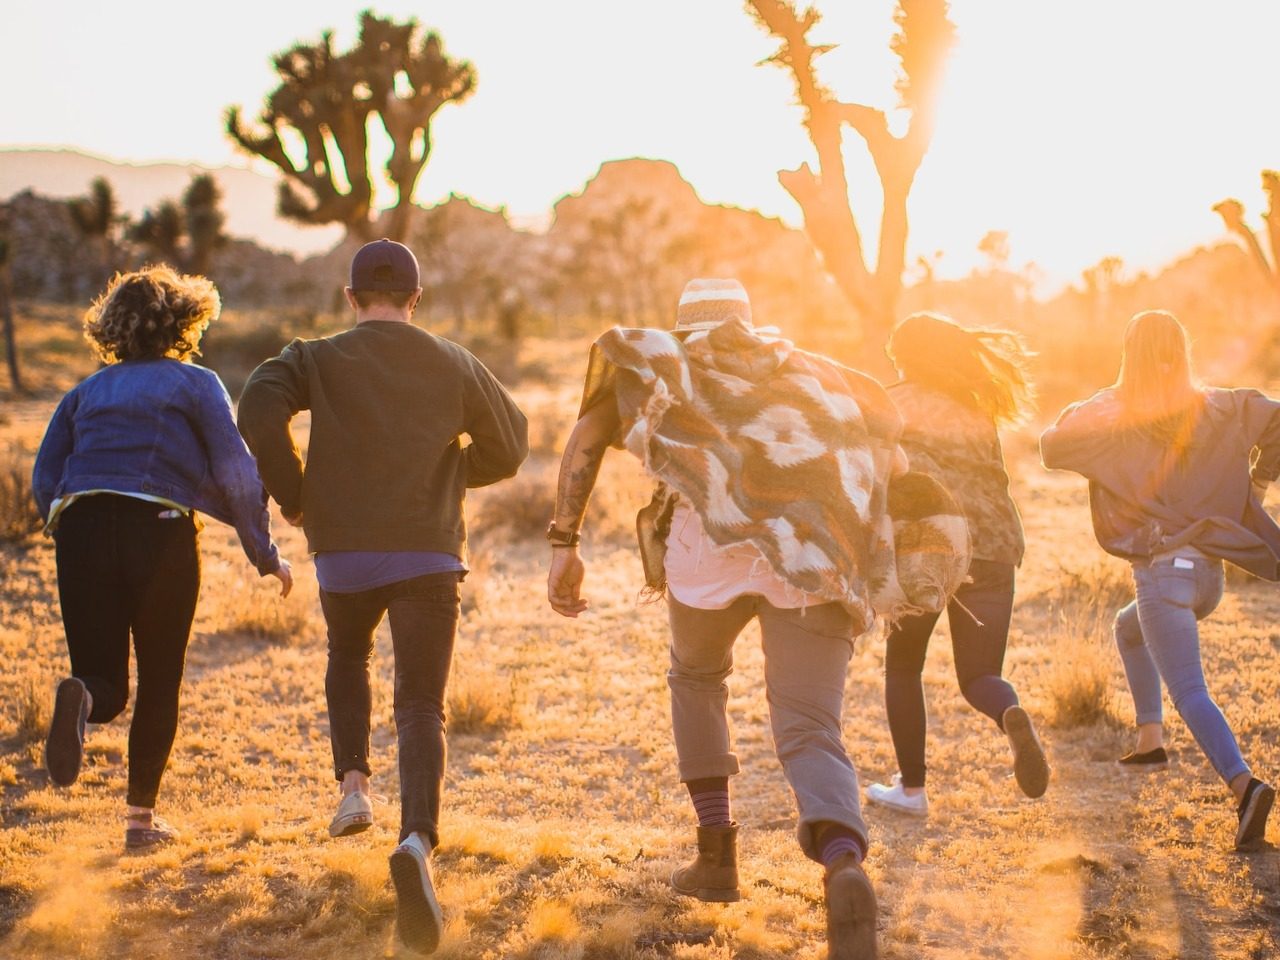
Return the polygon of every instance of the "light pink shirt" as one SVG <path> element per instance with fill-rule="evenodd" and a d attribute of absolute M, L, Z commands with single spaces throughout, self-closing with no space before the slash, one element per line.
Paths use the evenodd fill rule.
<path fill-rule="evenodd" d="M 786 582 L 776 573 L 767 559 L 755 545 L 748 543 L 720 547 L 707 535 L 696 511 L 685 502 L 679 501 L 673 511 L 665 561 L 668 588 L 681 604 L 699 609 L 724 609 L 742 595 L 753 594 L 760 596 L 779 609 L 791 609 L 820 604 L 825 601 Z"/>

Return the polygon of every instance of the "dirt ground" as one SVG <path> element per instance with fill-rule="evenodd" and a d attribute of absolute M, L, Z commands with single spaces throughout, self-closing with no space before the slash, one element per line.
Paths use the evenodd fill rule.
<path fill-rule="evenodd" d="M 665 878 L 692 848 L 694 819 L 676 774 L 665 682 L 665 608 L 637 603 L 640 566 L 624 535 L 645 488 L 624 454 L 612 454 L 594 521 L 601 535 L 587 544 L 589 613 L 576 623 L 556 617 L 545 604 L 545 546 L 532 533 L 548 514 L 556 448 L 574 391 L 522 394 L 541 432 L 523 477 L 472 498 L 477 542 L 451 684 L 450 762 L 436 878 L 448 928 L 438 955 L 450 958 L 824 958 L 820 869 L 798 853 L 793 803 L 773 753 L 755 628 L 739 641 L 730 705 L 743 773 L 733 781 L 734 813 L 742 825 L 742 903 L 711 906 L 673 896 Z M 136 857 L 122 851 L 126 718 L 90 730 L 86 768 L 73 788 L 53 790 L 40 762 L 53 685 L 66 672 L 51 544 L 38 536 L 0 547 L 0 955 L 31 957 L 368 958 L 398 956 L 386 864 L 398 826 L 389 636 L 379 634 L 375 698 L 374 790 L 387 796 L 369 833 L 334 841 L 324 831 L 338 797 L 329 774 L 322 621 L 301 539 L 276 520 L 285 552 L 298 563 L 295 595 L 282 604 L 251 572 L 228 529 L 211 522 L 202 535 L 205 583 L 189 657 L 178 738 L 162 789 L 161 812 L 183 831 L 178 844 Z M 1021 574 L 1006 672 L 1039 724 L 1054 768 L 1050 791 L 1041 801 L 1023 799 L 1012 782 L 1005 739 L 959 697 L 945 625 L 936 632 L 925 675 L 930 711 L 930 818 L 921 822 L 869 807 L 872 842 L 868 868 L 879 895 L 881 954 L 887 958 L 1133 958 L 1137 960 L 1259 960 L 1280 955 L 1280 818 L 1259 852 L 1235 853 L 1233 803 L 1166 700 L 1173 763 L 1165 773 L 1129 775 L 1112 762 L 1129 747 L 1132 711 L 1107 626 L 1125 587 L 1126 568 L 1102 556 L 1090 535 L 1083 482 L 1039 469 L 1031 433 L 1006 443 L 1030 547 Z M 1202 627 L 1209 684 L 1259 775 L 1280 781 L 1280 594 L 1274 586 L 1232 575 L 1221 607 Z M 883 637 L 861 639 L 847 678 L 846 739 L 863 781 L 886 780 L 895 769 L 882 701 Z M 14 456 L 33 449 L 53 405 L 48 399 L 4 405 L 0 442 Z"/>

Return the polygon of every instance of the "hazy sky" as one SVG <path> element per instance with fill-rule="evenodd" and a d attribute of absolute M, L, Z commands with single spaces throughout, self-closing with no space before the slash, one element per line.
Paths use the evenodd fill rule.
<path fill-rule="evenodd" d="M 1132 269 L 1149 268 L 1224 234 L 1211 204 L 1228 195 L 1240 196 L 1255 224 L 1263 207 L 1258 172 L 1280 165 L 1274 41 L 1280 34 L 1280 3 L 1270 0 L 952 0 L 959 35 L 933 145 L 912 192 L 910 256 L 942 250 L 942 274 L 962 274 L 979 261 L 975 244 L 991 228 L 1010 232 L 1014 267 L 1034 260 L 1051 282 L 1067 282 L 1105 255 L 1119 255 Z M 706 201 L 749 206 L 798 224 L 798 210 L 776 181 L 776 171 L 811 158 L 786 72 L 755 65 L 774 48 L 734 0 L 438 0 L 410 4 L 397 0 L 374 7 L 380 14 L 411 15 L 440 30 L 449 51 L 476 64 L 480 85 L 469 102 L 441 110 L 433 128 L 435 147 L 416 196 L 427 203 L 456 191 L 491 206 L 506 205 L 516 220 L 543 217 L 558 196 L 578 190 L 603 160 L 636 155 L 673 160 Z M 0 35 L 0 145 L 69 145 L 117 159 L 246 164 L 222 134 L 221 112 L 233 102 L 253 113 L 274 82 L 268 55 L 333 27 L 342 48 L 353 39 L 359 4 L 320 0 L 304 2 L 49 2 L 5 4 Z M 815 37 L 842 44 L 822 61 L 826 79 L 846 99 L 893 106 L 892 0 L 824 0 L 825 19 Z M 851 130 L 847 142 L 859 220 L 872 250 L 879 189 L 860 141 Z"/>

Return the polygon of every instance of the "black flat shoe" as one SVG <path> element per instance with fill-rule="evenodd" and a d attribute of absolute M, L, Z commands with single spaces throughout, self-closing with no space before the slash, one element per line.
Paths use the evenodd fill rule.
<path fill-rule="evenodd" d="M 1271 786 L 1255 778 L 1251 778 L 1237 810 L 1239 824 L 1236 836 L 1236 850 L 1250 849 L 1259 844 L 1264 839 L 1267 818 L 1275 800 L 1276 792 Z"/>
<path fill-rule="evenodd" d="M 1147 770 L 1162 769 L 1168 766 L 1169 758 L 1165 748 L 1159 746 L 1153 750 L 1141 753 L 1130 752 L 1116 761 L 1118 765 L 1131 769 L 1138 769 Z"/>

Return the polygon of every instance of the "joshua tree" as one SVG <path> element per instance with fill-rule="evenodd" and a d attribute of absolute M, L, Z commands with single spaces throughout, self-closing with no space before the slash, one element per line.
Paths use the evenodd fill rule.
<path fill-rule="evenodd" d="M 804 164 L 797 169 L 779 172 L 779 181 L 802 208 L 807 233 L 829 272 L 863 319 L 863 344 L 878 343 L 891 326 L 902 282 L 908 225 L 907 200 L 915 176 L 930 143 L 934 128 L 936 99 L 955 34 L 947 0 L 898 0 L 894 18 L 898 28 L 890 47 L 901 63 L 901 73 L 895 84 L 901 105 L 910 115 L 909 125 L 901 137 L 891 133 L 885 111 L 867 105 L 840 101 L 818 78 L 814 61 L 834 47 L 810 44 L 806 36 L 821 18 L 811 6 L 800 13 L 794 0 L 748 0 L 747 7 L 758 23 L 782 43 L 770 61 L 791 71 L 808 133 L 817 153 L 818 170 Z M 864 257 L 861 236 L 850 207 L 849 187 L 842 150 L 844 126 L 849 125 L 863 138 L 874 162 L 884 192 L 875 269 L 870 269 Z"/>
<path fill-rule="evenodd" d="M 214 178 L 209 173 L 193 176 L 180 202 L 169 199 L 162 201 L 156 209 L 146 208 L 142 217 L 129 231 L 129 238 L 145 247 L 151 255 L 165 261 L 178 268 L 196 273 L 207 273 L 213 253 L 228 240 L 222 229 L 226 218 L 220 208 L 221 192 Z"/>
<path fill-rule="evenodd" d="M 373 186 L 368 159 L 368 120 L 376 114 L 394 145 L 385 171 L 399 193 L 385 234 L 400 241 L 407 235 L 413 190 L 431 150 L 430 122 L 443 104 L 462 101 L 473 91 L 477 74 L 469 61 L 449 59 L 436 32 L 421 33 L 416 19 L 398 23 L 363 11 L 357 45 L 343 54 L 333 50 L 332 34 L 326 31 L 318 42 L 298 44 L 272 58 L 281 83 L 268 97 L 255 129 L 244 125 L 239 106 L 228 107 L 224 124 L 229 135 L 247 152 L 270 160 L 284 175 L 279 194 L 280 215 L 307 224 L 341 223 L 358 240 L 373 236 L 372 209 Z M 296 163 L 284 146 L 289 135 L 301 141 L 303 156 Z"/>
<path fill-rule="evenodd" d="M 1264 220 L 1270 253 L 1269 257 L 1255 233 L 1244 221 L 1244 207 L 1240 201 L 1233 198 L 1224 200 L 1214 206 L 1213 210 L 1221 216 L 1228 230 L 1241 238 L 1249 250 L 1255 262 L 1276 293 L 1280 297 L 1280 172 L 1265 169 L 1261 175 L 1263 188 L 1270 206 L 1264 215 Z"/>
<path fill-rule="evenodd" d="M 23 390 L 17 353 L 14 317 L 12 307 L 12 288 L 10 264 L 11 248 L 6 225 L 0 220 L 0 319 L 3 323 L 4 331 L 4 339 L 11 385 L 14 390 L 19 392 Z"/>
<path fill-rule="evenodd" d="M 97 177 L 90 184 L 89 193 L 85 196 L 73 198 L 67 202 L 69 212 L 77 229 L 90 245 L 96 248 L 99 271 L 103 280 L 110 276 L 115 262 L 115 233 L 123 218 L 119 215 L 117 199 L 110 183 L 105 177 Z"/>

